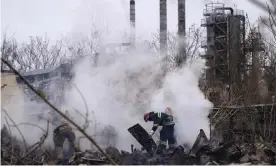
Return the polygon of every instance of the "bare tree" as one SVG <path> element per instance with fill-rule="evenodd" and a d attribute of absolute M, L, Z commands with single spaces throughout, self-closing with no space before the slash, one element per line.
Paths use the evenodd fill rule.
<path fill-rule="evenodd" d="M 168 33 L 168 53 L 172 59 L 178 63 L 179 60 L 181 60 L 177 58 L 179 53 L 179 47 L 178 42 L 182 42 L 185 47 L 185 54 L 183 54 L 187 56 L 187 59 L 197 57 L 199 54 L 199 48 L 200 48 L 203 35 L 203 29 L 200 27 L 196 27 L 195 23 L 194 25 L 190 26 L 187 32 L 186 31 L 186 36 L 184 40 L 183 39 L 179 39 L 177 34 L 172 33 Z M 156 35 L 152 41 L 148 43 L 150 44 L 150 48 L 152 48 L 156 50 L 159 50 L 159 35 Z"/>
<path fill-rule="evenodd" d="M 17 64 L 14 66 L 18 66 L 18 62 L 17 62 L 15 57 L 18 57 L 18 45 L 15 39 L 13 38 L 7 38 L 5 34 L 4 33 L 3 40 L 1 48 L 1 54 L 2 58 L 3 58 L 13 64 Z M 6 65 L 1 62 L 1 70 L 8 69 Z"/>
<path fill-rule="evenodd" d="M 89 54 L 96 54 L 94 53 L 98 52 L 99 46 L 99 36 L 98 31 L 94 30 L 90 33 L 90 35 L 83 37 L 79 38 L 81 39 L 73 42 L 67 43 L 67 48 L 69 52 L 72 56 L 73 57 L 81 57 L 85 56 Z"/>
<path fill-rule="evenodd" d="M 276 46 L 276 5 L 274 1 L 275 0 L 269 0 L 270 3 L 266 3 L 268 15 L 268 17 L 264 18 L 266 17 L 261 17 L 261 21 L 264 25 L 265 27 L 272 35 L 270 39 L 271 40 L 269 40 L 271 45 Z"/>
<path fill-rule="evenodd" d="M 265 79 L 268 86 L 269 95 L 271 96 L 275 96 L 276 92 L 276 85 L 275 87 L 276 81 L 276 51 L 275 53 L 276 45 L 276 4 L 274 0 L 268 0 L 270 1 L 266 3 L 266 9 L 268 13 L 268 17 L 267 18 L 261 17 L 261 21 L 265 28 L 265 30 L 268 30 L 269 35 L 266 35 L 269 37 L 264 38 L 264 41 L 266 45 L 266 49 L 264 63 L 265 72 L 264 73 Z"/>
<path fill-rule="evenodd" d="M 66 51 L 61 40 L 53 44 L 50 41 L 47 37 L 43 38 L 44 37 L 30 37 L 29 42 L 18 43 L 14 38 L 10 38 L 4 37 L 4 39 L 1 48 L 2 57 L 7 60 L 15 66 L 19 71 L 28 71 L 36 69 L 44 69 L 57 66 L 69 59 L 66 55 Z M 2 69 L 6 68 L 2 64 Z"/>

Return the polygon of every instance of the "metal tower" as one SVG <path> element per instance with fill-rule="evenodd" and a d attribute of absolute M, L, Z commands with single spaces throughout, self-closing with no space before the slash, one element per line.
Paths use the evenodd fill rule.
<path fill-rule="evenodd" d="M 229 94 L 229 99 L 233 91 L 236 91 L 234 87 L 239 87 L 241 84 L 241 73 L 244 73 L 244 61 L 245 54 L 244 50 L 245 36 L 245 18 L 244 14 L 242 10 L 234 10 L 229 7 L 225 7 L 224 3 L 208 3 L 203 11 L 204 19 L 202 19 L 201 26 L 206 27 L 207 35 L 206 40 L 204 40 L 202 44 L 202 48 L 205 48 L 205 54 L 204 56 L 207 60 L 207 64 L 209 68 L 206 73 L 207 80 L 211 80 L 211 83 L 220 82 L 229 86 L 230 89 Z"/>

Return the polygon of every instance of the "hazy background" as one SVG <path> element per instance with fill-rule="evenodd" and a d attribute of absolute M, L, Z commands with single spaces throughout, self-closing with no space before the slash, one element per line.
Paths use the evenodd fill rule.
<path fill-rule="evenodd" d="M 171 106 L 178 120 L 176 127 L 176 133 L 178 138 L 178 143 L 193 143 L 200 129 L 205 129 L 208 136 L 209 123 L 207 116 L 213 105 L 208 101 L 198 87 L 198 80 L 205 65 L 204 60 L 193 61 L 179 70 L 175 70 L 160 78 L 162 62 L 155 53 L 145 51 L 130 53 L 119 52 L 115 58 L 104 53 L 100 56 L 99 66 L 94 67 L 88 57 L 79 62 L 74 69 L 76 76 L 72 81 L 78 86 L 88 102 L 89 111 L 95 111 L 95 119 L 103 125 L 111 125 L 116 131 L 117 135 L 116 146 L 121 149 L 128 150 L 131 144 L 136 142 L 126 129 L 136 123 L 140 123 L 149 131 L 152 124 L 145 125 L 142 118 L 145 111 L 164 111 L 166 106 Z M 2 35 L 5 31 L 8 36 L 12 36 L 21 41 L 27 40 L 29 36 L 46 36 L 52 40 L 57 40 L 63 37 L 67 37 L 73 41 L 82 36 L 87 36 L 95 27 L 99 32 L 103 44 L 123 40 L 123 36 L 129 31 L 129 0 L 1 0 L 1 11 Z M 136 0 L 136 24 L 137 40 L 150 40 L 153 33 L 159 32 L 159 0 Z M 76 116 L 73 108 L 85 113 L 83 101 L 75 89 L 66 91 L 66 100 L 63 109 L 68 109 L 78 124 L 82 124 L 83 118 Z M 186 8 L 187 28 L 195 22 L 198 26 L 201 20 L 205 1 L 201 0 L 187 0 Z M 245 0 L 234 0 L 226 2 L 233 7 L 236 2 L 238 9 L 244 9 L 248 14 L 251 21 L 256 20 L 263 12 Z M 168 30 L 175 33 L 177 29 L 177 0 L 168 0 Z M 17 112 L 23 107 L 18 104 L 5 107 L 17 123 L 31 120 L 31 116 L 23 116 Z M 28 142 L 34 142 L 40 138 L 41 134 L 25 127 Z M 134 105 L 141 90 L 145 94 L 141 98 L 141 103 L 145 103 L 149 106 L 142 110 L 139 105 Z M 43 110 L 39 104 L 29 108 L 38 111 Z M 91 135 L 96 133 L 91 126 L 88 130 Z M 88 148 L 88 142 L 84 142 L 81 147 Z M 106 137 L 98 137 L 96 141 L 102 141 Z M 52 143 L 52 139 L 50 135 L 47 142 Z M 25 105 L 30 105 L 22 100 Z M 159 87 L 160 82 L 164 84 Z M 102 145 L 107 145 L 103 141 Z"/>
<path fill-rule="evenodd" d="M 123 33 L 129 29 L 129 0 L 1 0 L 1 21 L 2 25 L 1 28 L 2 34 L 4 30 L 9 35 L 13 35 L 19 40 L 26 40 L 30 36 L 42 36 L 46 35 L 53 40 L 59 39 L 63 36 L 72 36 L 80 33 L 85 34 L 89 33 L 93 24 L 97 26 L 98 28 L 107 30 L 111 33 L 115 31 Z M 158 31 L 159 27 L 159 0 L 136 0 L 136 27 L 137 37 L 144 39 L 149 39 L 151 34 Z M 186 11 L 187 27 L 194 23 L 200 26 L 200 22 L 203 17 L 202 13 L 205 3 L 210 2 L 206 0 L 186 0 Z M 255 21 L 261 14 L 262 16 L 264 12 L 248 2 L 248 0 L 225 0 L 226 4 L 236 8 L 244 10 L 248 13 L 250 21 Z M 177 31 L 177 0 L 168 0 L 168 31 Z"/>

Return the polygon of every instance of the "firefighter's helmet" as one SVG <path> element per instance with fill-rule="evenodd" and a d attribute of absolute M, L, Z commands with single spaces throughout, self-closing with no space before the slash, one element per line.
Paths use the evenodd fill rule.
<path fill-rule="evenodd" d="M 145 113 L 144 116 L 144 121 L 146 122 L 150 120 L 154 113 L 155 112 L 147 112 L 149 113 Z"/>
<path fill-rule="evenodd" d="M 146 123 L 149 119 L 149 113 L 145 113 L 144 116 L 144 120 Z"/>
<path fill-rule="evenodd" d="M 61 118 L 61 125 L 68 125 L 69 124 L 65 118 Z"/>
<path fill-rule="evenodd" d="M 167 107 L 165 111 L 166 114 L 171 115 L 172 115 L 172 109 L 169 107 Z"/>

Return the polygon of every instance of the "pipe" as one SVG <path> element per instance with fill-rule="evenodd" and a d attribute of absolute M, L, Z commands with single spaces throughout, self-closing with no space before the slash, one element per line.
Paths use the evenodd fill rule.
<path fill-rule="evenodd" d="M 232 8 L 230 7 L 222 7 L 220 8 L 215 8 L 214 11 L 215 12 L 218 10 L 230 10 L 232 17 L 234 13 L 234 12 Z"/>

